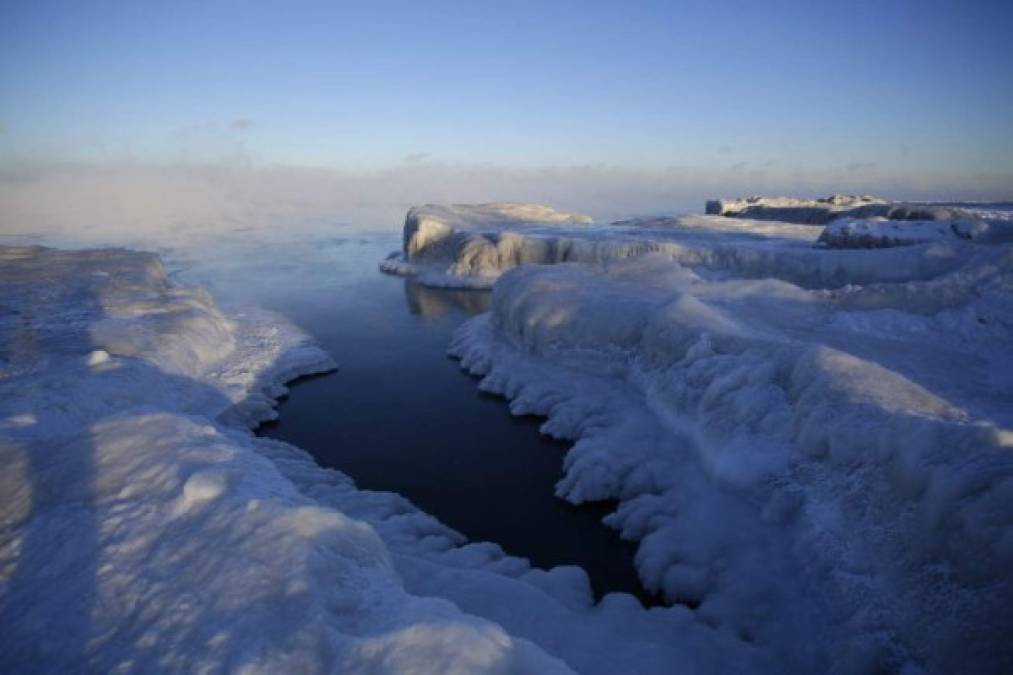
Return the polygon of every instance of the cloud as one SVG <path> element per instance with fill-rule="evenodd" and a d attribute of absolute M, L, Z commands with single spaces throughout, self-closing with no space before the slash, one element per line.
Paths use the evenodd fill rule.
<path fill-rule="evenodd" d="M 238 118 L 231 121 L 229 125 L 231 128 L 239 130 L 246 130 L 252 127 L 254 123 L 251 119 L 247 118 Z"/>
<path fill-rule="evenodd" d="M 428 159 L 432 157 L 432 153 L 428 152 L 416 152 L 407 154 L 402 158 L 405 163 L 416 163 L 421 162 Z"/>

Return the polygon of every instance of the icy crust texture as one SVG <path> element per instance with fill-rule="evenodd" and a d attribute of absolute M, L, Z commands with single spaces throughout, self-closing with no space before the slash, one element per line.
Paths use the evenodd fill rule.
<path fill-rule="evenodd" d="M 377 530 L 298 491 L 262 449 L 297 454 L 294 448 L 253 438 L 245 427 L 269 416 L 284 379 L 334 368 L 332 360 L 277 316 L 253 311 L 226 316 L 203 292 L 172 287 L 156 257 L 122 250 L 63 252 L 39 248 L 0 248 L 0 464 L 0 672 L 83 672 L 446 673 L 569 672 L 562 663 L 489 621 L 466 615 L 446 600 L 409 595 Z"/>
<path fill-rule="evenodd" d="M 844 283 L 877 264 L 908 271 L 903 282 L 827 284 L 820 265 L 768 267 L 769 278 L 741 278 L 738 264 L 690 268 L 668 253 L 586 264 L 520 267 L 505 274 L 493 288 L 492 311 L 461 326 L 450 349 L 466 369 L 482 377 L 480 388 L 507 396 L 513 413 L 545 415 L 544 433 L 575 440 L 556 494 L 572 502 L 618 498 L 620 506 L 607 522 L 638 544 L 637 567 L 646 585 L 674 601 L 698 605 L 694 616 L 770 655 L 787 672 L 1010 672 L 1013 664 L 1013 432 L 1013 248 L 949 238 L 945 242 L 869 251 L 812 250 L 829 257 Z M 953 264 L 929 274 L 923 256 L 944 256 Z M 800 260 L 786 243 L 782 261 Z"/>
<path fill-rule="evenodd" d="M 856 252 L 829 254 L 817 245 L 856 247 L 855 238 L 842 237 L 820 240 L 823 228 L 791 223 L 710 216 L 686 216 L 630 219 L 603 226 L 586 224 L 574 227 L 563 213 L 558 215 L 559 224 L 536 224 L 502 218 L 498 221 L 483 216 L 474 223 L 467 221 L 473 207 L 483 214 L 489 206 L 465 207 L 426 207 L 410 210 L 405 227 L 405 250 L 380 263 L 383 271 L 413 277 L 422 284 L 439 287 L 490 288 L 503 273 L 522 264 L 554 264 L 572 262 L 600 264 L 658 253 L 686 266 L 746 277 L 779 277 L 804 286 L 833 287 L 854 283 L 891 282 L 930 278 L 960 267 L 966 254 L 954 237 L 942 238 L 938 246 L 901 251 Z M 922 227 L 922 222 L 895 224 L 891 236 L 905 241 L 876 239 L 878 245 L 885 246 L 916 241 L 909 233 Z M 956 227 L 975 236 L 988 231 L 989 223 L 973 220 L 941 223 L 939 227 Z M 528 205 L 525 209 L 545 209 Z"/>
<path fill-rule="evenodd" d="M 519 233 L 554 228 L 564 229 L 589 225 L 590 217 L 556 211 L 548 207 L 535 204 L 507 203 L 491 203 L 474 205 L 427 205 L 410 208 L 405 219 L 403 250 L 391 256 L 381 264 L 381 269 L 394 274 L 409 275 L 423 274 L 432 285 L 440 285 L 444 278 L 448 285 L 488 287 L 502 269 L 526 262 L 535 262 L 549 254 L 545 250 L 530 247 L 530 240 Z"/>
<path fill-rule="evenodd" d="M 844 217 L 831 222 L 820 234 L 818 242 L 833 248 L 875 248 L 908 245 L 927 242 L 954 239 L 972 240 L 987 243 L 1013 241 L 1013 224 L 1006 219 L 989 220 L 973 218 L 955 220 L 903 221 L 894 221 L 881 218 L 867 219 Z"/>
<path fill-rule="evenodd" d="M 833 195 L 826 198 L 813 200 L 788 197 L 755 197 L 707 201 L 706 214 L 762 220 L 770 220 L 822 226 L 840 217 L 861 218 L 883 218 L 891 220 L 949 220 L 970 218 L 972 214 L 960 208 L 940 205 L 892 203 L 877 197 L 848 195 Z"/>

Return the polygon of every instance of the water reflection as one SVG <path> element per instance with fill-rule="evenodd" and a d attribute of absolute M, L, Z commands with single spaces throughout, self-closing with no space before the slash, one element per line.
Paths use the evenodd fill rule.
<path fill-rule="evenodd" d="M 468 315 L 476 315 L 488 311 L 491 303 L 491 294 L 488 290 L 465 289 L 435 289 L 427 287 L 410 279 L 405 279 L 404 284 L 405 296 L 409 311 L 414 314 L 432 318 L 438 318 L 456 312 L 462 312 Z"/>

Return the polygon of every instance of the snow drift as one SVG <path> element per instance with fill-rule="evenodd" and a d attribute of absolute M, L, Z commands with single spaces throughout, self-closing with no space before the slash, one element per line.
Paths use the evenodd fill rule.
<path fill-rule="evenodd" d="M 544 433 L 575 440 L 556 493 L 573 503 L 614 498 L 621 504 L 608 523 L 639 544 L 637 567 L 647 586 L 696 607 L 695 617 L 772 657 L 781 669 L 796 672 L 860 672 L 896 670 L 1003 672 L 1013 667 L 1007 636 L 1013 629 L 1013 545 L 1013 310 L 1013 250 L 996 224 L 970 219 L 925 222 L 841 221 L 828 228 L 707 216 L 630 220 L 608 226 L 522 228 L 507 224 L 481 234 L 490 247 L 507 240 L 519 256 L 489 255 L 476 267 L 459 249 L 443 251 L 415 271 L 423 283 L 494 282 L 491 311 L 461 326 L 450 349 L 466 369 L 482 377 L 480 388 L 507 396 L 513 413 L 545 415 Z M 856 236 L 867 236 L 881 248 L 854 250 Z"/>

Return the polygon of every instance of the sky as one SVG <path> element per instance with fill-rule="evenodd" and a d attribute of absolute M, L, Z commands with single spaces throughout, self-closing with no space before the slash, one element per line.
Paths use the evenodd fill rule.
<path fill-rule="evenodd" d="M 740 183 L 812 175 L 872 178 L 897 184 L 954 186 L 954 196 L 977 185 L 995 199 L 1013 195 L 1013 2 L 890 1 L 866 2 L 415 2 L 152 2 L 0 0 L 0 168 L 60 164 L 100 165 L 203 165 L 312 167 L 349 173 L 380 172 L 410 167 L 480 167 L 519 171 L 585 167 L 658 175 L 682 170 Z"/>

